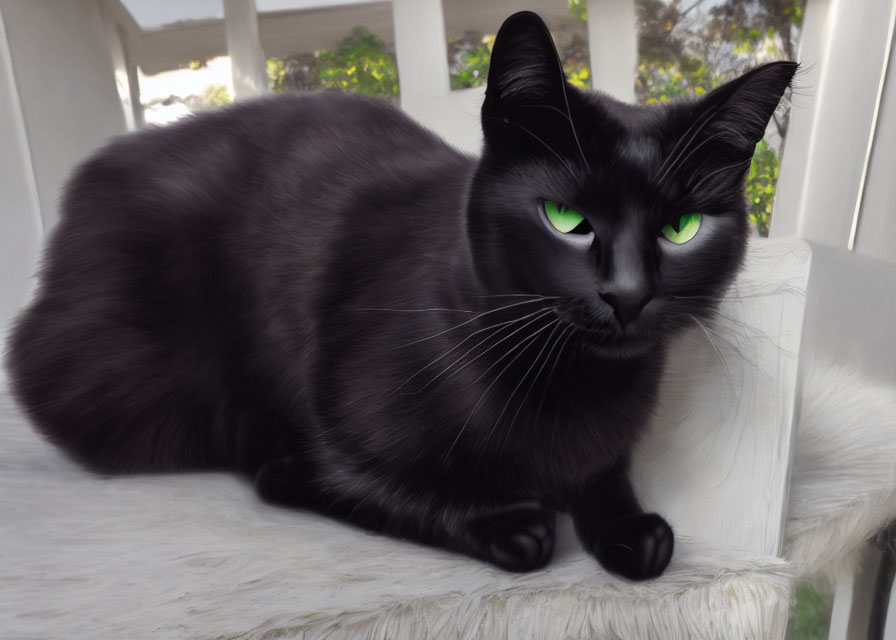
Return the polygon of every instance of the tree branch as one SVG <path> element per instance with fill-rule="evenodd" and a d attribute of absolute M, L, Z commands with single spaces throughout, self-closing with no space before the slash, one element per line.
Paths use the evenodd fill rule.
<path fill-rule="evenodd" d="M 678 23 L 691 11 L 698 6 L 702 4 L 705 0 L 695 0 L 695 2 L 685 10 L 681 12 L 678 18 Z"/>

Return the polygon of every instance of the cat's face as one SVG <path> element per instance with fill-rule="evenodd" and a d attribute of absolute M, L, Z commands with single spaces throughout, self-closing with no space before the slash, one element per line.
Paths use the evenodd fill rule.
<path fill-rule="evenodd" d="M 589 339 L 583 341 L 602 356 L 619 357 L 638 355 L 656 347 L 685 325 L 707 315 L 730 283 L 743 258 L 748 231 L 744 184 L 752 153 L 795 70 L 793 62 L 768 64 L 694 101 L 651 107 L 626 105 L 599 94 L 581 91 L 566 83 L 547 29 L 536 15 L 524 12 L 508 19 L 496 37 L 482 117 L 486 148 L 474 181 L 468 212 L 468 227 L 478 274 L 494 293 L 542 294 L 560 317 Z"/>

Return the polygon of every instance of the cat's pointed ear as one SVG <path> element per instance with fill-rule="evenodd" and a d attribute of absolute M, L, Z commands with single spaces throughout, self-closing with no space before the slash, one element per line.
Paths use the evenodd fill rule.
<path fill-rule="evenodd" d="M 539 104 L 546 100 L 553 100 L 559 92 L 562 96 L 564 79 L 562 66 L 550 33 L 546 25 L 538 15 L 529 11 L 521 11 L 507 18 L 500 28 L 494 42 L 490 58 L 486 94 L 486 105 L 499 113 L 502 109 L 528 103 Z"/>
<path fill-rule="evenodd" d="M 798 63 L 782 61 L 763 65 L 711 91 L 700 101 L 700 114 L 708 118 L 705 137 L 713 137 L 745 153 L 752 154 L 755 146 L 763 137 L 766 127 L 798 68 Z"/>
<path fill-rule="evenodd" d="M 528 121 L 537 116 L 544 119 L 545 111 L 532 113 L 533 107 L 550 106 L 560 110 L 563 115 L 567 113 L 565 78 L 560 60 L 548 27 L 538 15 L 529 11 L 521 11 L 507 18 L 500 28 L 494 42 L 490 59 L 485 98 L 482 110 L 483 127 L 487 140 L 492 140 L 508 127 L 509 121 L 523 119 Z"/>

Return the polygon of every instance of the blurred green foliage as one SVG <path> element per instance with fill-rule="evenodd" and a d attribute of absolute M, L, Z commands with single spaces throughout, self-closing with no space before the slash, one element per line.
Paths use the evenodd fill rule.
<path fill-rule="evenodd" d="M 232 96 L 229 93 L 227 87 L 224 85 L 209 85 L 205 90 L 202 96 L 201 101 L 203 106 L 219 106 L 233 102 Z"/>
<path fill-rule="evenodd" d="M 779 159 L 776 153 L 771 149 L 766 141 L 762 140 L 757 145 L 751 164 L 747 180 L 747 188 L 750 220 L 762 236 L 768 236 L 776 185 L 779 172 Z"/>
<path fill-rule="evenodd" d="M 385 97 L 397 96 L 399 92 L 398 75 L 395 61 L 382 40 L 362 27 L 356 27 L 351 34 L 342 41 L 336 51 L 320 50 L 314 53 L 318 60 L 317 73 L 320 84 L 329 87 L 338 87 L 372 96 Z"/>
<path fill-rule="evenodd" d="M 788 640 L 827 640 L 832 610 L 833 596 L 829 589 L 802 580 L 797 584 L 794 604 L 789 621 Z"/>
<path fill-rule="evenodd" d="M 399 94 L 398 74 L 394 56 L 383 41 L 364 27 L 356 27 L 350 34 L 342 40 L 335 51 L 325 49 L 315 50 L 310 66 L 319 87 L 337 87 L 346 90 L 384 98 L 393 98 Z M 277 92 L 286 90 L 288 86 L 288 65 L 286 60 L 279 58 L 271 58 L 266 61 L 270 90 Z"/>
<path fill-rule="evenodd" d="M 584 22 L 587 21 L 587 0 L 568 0 L 568 6 L 570 15 L 575 18 Z"/>
<path fill-rule="evenodd" d="M 481 43 L 468 49 L 462 53 L 456 71 L 450 74 L 450 83 L 452 90 L 477 87 L 485 83 L 487 76 L 491 50 L 495 36 L 487 35 L 482 38 Z"/>
<path fill-rule="evenodd" d="M 283 85 L 286 72 L 284 60 L 280 58 L 268 58 L 266 62 L 266 67 L 269 80 L 269 89 L 274 92 L 282 92 L 284 89 Z"/>

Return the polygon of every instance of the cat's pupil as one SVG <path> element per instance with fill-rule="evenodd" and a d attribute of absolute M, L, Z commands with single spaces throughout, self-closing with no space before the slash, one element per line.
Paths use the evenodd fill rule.
<path fill-rule="evenodd" d="M 681 225 L 683 218 L 685 217 L 681 216 L 671 221 L 670 225 L 676 233 L 680 233 L 681 229 Z"/>
<path fill-rule="evenodd" d="M 589 234 L 592 230 L 590 225 L 587 221 L 583 219 L 576 227 L 572 229 L 569 233 L 576 234 Z"/>

